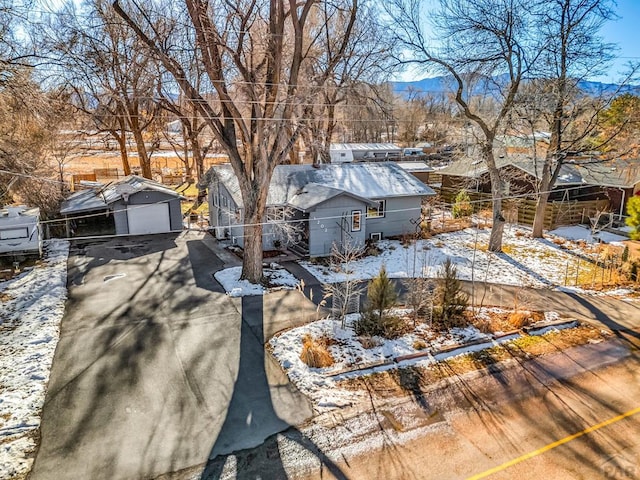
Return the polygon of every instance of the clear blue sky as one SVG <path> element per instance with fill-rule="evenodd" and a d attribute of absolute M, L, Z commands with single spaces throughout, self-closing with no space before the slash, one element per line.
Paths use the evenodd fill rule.
<path fill-rule="evenodd" d="M 623 73 L 625 66 L 628 62 L 640 62 L 640 23 L 640 0 L 617 0 L 616 13 L 620 19 L 607 22 L 601 31 L 602 35 L 607 42 L 618 44 L 619 50 L 616 54 L 619 58 L 615 62 L 612 69 L 611 74 L 608 78 L 597 79 L 603 81 L 611 80 L 615 81 Z"/>
<path fill-rule="evenodd" d="M 615 53 L 616 57 L 607 75 L 591 79 L 607 83 L 615 83 L 624 78 L 625 72 L 629 70 L 627 65 L 629 62 L 640 63 L 640 0 L 613 0 L 617 2 L 614 9 L 618 18 L 605 23 L 600 33 L 607 43 L 617 44 L 618 49 Z M 410 81 L 425 77 L 424 72 L 416 72 L 408 70 L 398 76 L 399 81 Z M 640 85 L 640 72 L 632 82 Z"/>

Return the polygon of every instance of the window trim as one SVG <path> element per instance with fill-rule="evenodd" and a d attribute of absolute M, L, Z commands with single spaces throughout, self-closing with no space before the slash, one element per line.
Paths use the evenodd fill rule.
<path fill-rule="evenodd" d="M 362 210 L 352 210 L 351 213 L 351 231 L 353 232 L 357 232 L 362 230 Z M 357 218 L 357 228 L 355 228 L 356 226 L 356 216 Z"/>
<path fill-rule="evenodd" d="M 386 215 L 386 198 L 381 200 L 377 200 L 378 205 L 377 208 L 367 207 L 367 211 L 366 218 L 384 218 Z"/>
<path fill-rule="evenodd" d="M 369 239 L 373 241 L 378 241 L 382 240 L 382 232 L 374 232 L 369 234 Z M 374 238 L 375 237 L 377 238 Z"/>

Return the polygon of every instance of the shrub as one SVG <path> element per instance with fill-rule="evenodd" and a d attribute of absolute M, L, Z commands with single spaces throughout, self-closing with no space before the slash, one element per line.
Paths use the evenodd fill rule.
<path fill-rule="evenodd" d="M 334 362 L 334 359 L 324 343 L 315 340 L 308 334 L 303 336 L 302 341 L 302 351 L 300 355 L 301 360 L 310 367 L 315 368 L 322 368 L 331 366 Z"/>
<path fill-rule="evenodd" d="M 457 268 L 448 257 L 439 273 L 438 284 L 436 294 L 436 308 L 434 308 L 434 320 L 441 328 L 448 329 L 457 326 L 462 326 L 465 322 L 463 314 L 467 307 L 468 303 L 468 296 L 462 290 L 462 285 L 460 281 L 457 277 Z"/>
<path fill-rule="evenodd" d="M 640 261 L 635 260 L 630 263 L 629 268 L 629 279 L 632 281 L 637 282 L 640 276 Z"/>
<path fill-rule="evenodd" d="M 362 337 L 358 337 L 358 339 L 363 347 L 363 348 L 367 349 L 371 349 L 377 347 L 381 345 L 381 343 L 379 339 L 368 336 L 360 336 Z"/>
<path fill-rule="evenodd" d="M 464 190 L 460 190 L 456 196 L 454 202 L 452 209 L 452 214 L 453 218 L 461 218 L 470 216 L 473 212 L 470 198 L 468 193 Z"/>
<path fill-rule="evenodd" d="M 508 315 L 507 321 L 515 328 L 519 329 L 530 324 L 531 320 L 530 315 L 524 312 L 513 312 Z"/>
<path fill-rule="evenodd" d="M 629 260 L 629 246 L 627 245 L 626 244 L 622 253 L 621 260 L 624 264 L 625 263 Z"/>
<path fill-rule="evenodd" d="M 367 337 L 378 336 L 391 339 L 397 338 L 407 331 L 407 325 L 404 319 L 394 316 L 384 315 L 381 320 L 371 309 L 367 309 L 362 313 L 360 318 L 354 322 L 353 326 L 356 335 Z"/>
<path fill-rule="evenodd" d="M 413 345 L 412 345 L 415 350 L 423 350 L 427 348 L 427 345 L 425 341 L 421 340 L 417 340 L 413 342 Z"/>
<path fill-rule="evenodd" d="M 628 216 L 625 221 L 626 224 L 633 229 L 630 233 L 630 238 L 633 240 L 640 240 L 640 196 L 634 196 L 629 199 L 627 203 L 627 212 Z"/>

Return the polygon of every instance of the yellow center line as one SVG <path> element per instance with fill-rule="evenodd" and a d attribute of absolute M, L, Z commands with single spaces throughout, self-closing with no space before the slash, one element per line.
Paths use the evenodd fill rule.
<path fill-rule="evenodd" d="M 542 454 L 546 452 L 580 437 L 624 419 L 640 413 L 640 407 L 626 412 L 597 424 L 589 427 L 581 431 L 554 442 L 497 466 L 483 472 L 470 477 L 466 480 L 477 480 L 482 479 L 529 459 Z"/>

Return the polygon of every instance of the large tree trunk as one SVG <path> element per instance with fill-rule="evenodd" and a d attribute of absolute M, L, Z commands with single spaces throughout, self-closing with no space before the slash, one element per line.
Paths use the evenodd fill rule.
<path fill-rule="evenodd" d="M 498 169 L 496 166 L 491 143 L 488 143 L 488 147 L 483 148 L 484 152 L 485 162 L 488 168 L 491 183 L 493 223 L 488 248 L 490 252 L 502 252 L 502 244 L 505 221 L 502 210 L 502 197 L 504 193 L 504 185 Z"/>
<path fill-rule="evenodd" d="M 257 204 L 245 209 L 244 221 L 245 225 L 244 230 L 244 239 L 243 262 L 241 278 L 255 284 L 260 284 L 264 282 L 262 266 L 263 258 L 263 249 L 262 236 L 263 230 L 262 226 L 264 209 L 256 208 Z"/>
<path fill-rule="evenodd" d="M 145 178 L 152 179 L 152 174 L 150 160 L 147 152 L 142 133 L 139 128 L 132 128 L 133 133 L 136 144 L 136 148 L 143 177 Z"/>
<path fill-rule="evenodd" d="M 533 230 L 532 234 L 533 238 L 543 238 L 544 232 L 544 222 L 546 209 L 548 201 L 551 182 L 551 159 L 549 155 L 547 155 L 544 162 L 542 174 L 538 192 L 539 193 L 536 205 L 535 215 L 533 225 Z"/>
<path fill-rule="evenodd" d="M 128 155 L 126 141 L 126 136 L 124 132 L 120 135 L 112 132 L 112 136 L 117 140 L 122 162 L 124 175 L 127 176 L 131 175 L 131 171 L 130 164 L 128 159 Z"/>

